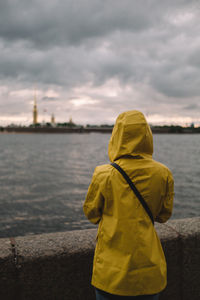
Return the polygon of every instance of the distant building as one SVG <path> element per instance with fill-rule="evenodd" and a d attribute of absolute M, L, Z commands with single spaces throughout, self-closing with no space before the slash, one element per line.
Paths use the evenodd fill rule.
<path fill-rule="evenodd" d="M 33 114 L 33 123 L 35 126 L 38 122 L 38 113 L 37 106 L 36 95 L 35 93 L 34 99 Z"/>
<path fill-rule="evenodd" d="M 51 123 L 54 127 L 55 123 L 55 117 L 53 113 L 51 116 Z"/>
<path fill-rule="evenodd" d="M 69 124 L 74 124 L 71 116 L 69 119 Z"/>

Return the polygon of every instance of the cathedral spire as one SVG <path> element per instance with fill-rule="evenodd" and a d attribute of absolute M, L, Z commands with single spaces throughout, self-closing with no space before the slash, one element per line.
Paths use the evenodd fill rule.
<path fill-rule="evenodd" d="M 34 99 L 33 114 L 33 123 L 35 126 L 38 122 L 38 115 L 37 104 L 36 91 L 35 91 L 34 95 Z"/>
<path fill-rule="evenodd" d="M 54 127 L 55 123 L 55 117 L 53 113 L 52 112 L 51 119 L 51 123 Z"/>

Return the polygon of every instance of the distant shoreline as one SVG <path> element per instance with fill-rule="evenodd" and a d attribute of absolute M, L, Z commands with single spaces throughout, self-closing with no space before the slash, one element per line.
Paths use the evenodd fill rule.
<path fill-rule="evenodd" d="M 44 133 L 51 134 L 56 134 L 77 133 L 90 133 L 94 132 L 99 133 L 107 133 L 111 134 L 113 128 L 111 127 L 80 127 L 76 126 L 78 127 L 71 127 L 73 128 L 67 127 L 15 127 L 4 127 L 0 128 L 0 134 L 6 134 L 11 133 L 13 134 L 17 133 L 38 134 Z M 200 133 L 200 128 L 186 127 L 186 128 L 178 126 L 161 126 L 157 127 L 152 127 L 152 133 L 155 134 L 195 134 Z"/>

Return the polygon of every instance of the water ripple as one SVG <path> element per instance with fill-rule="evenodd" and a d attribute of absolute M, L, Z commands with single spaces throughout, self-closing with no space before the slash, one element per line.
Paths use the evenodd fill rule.
<path fill-rule="evenodd" d="M 1 184 L 0 203 L 0 237 L 80 229 L 95 227 L 86 220 L 82 210 L 83 202 L 95 167 L 99 164 L 108 163 L 107 147 L 110 136 L 103 134 L 92 134 L 50 135 L 40 134 L 36 135 L 12 134 L 6 134 L 0 135 L 0 180 Z M 155 159 L 165 164 L 172 170 L 175 181 L 175 196 L 173 218 L 191 217 L 200 215 L 199 197 L 200 191 L 200 135 L 154 135 Z"/>

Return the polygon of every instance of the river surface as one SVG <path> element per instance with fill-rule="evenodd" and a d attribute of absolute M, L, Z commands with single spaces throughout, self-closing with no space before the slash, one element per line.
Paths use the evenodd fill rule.
<path fill-rule="evenodd" d="M 95 228 L 86 219 L 82 211 L 82 207 L 95 166 L 100 164 L 109 163 L 107 151 L 110 134 L 90 133 L 92 134 L 0 134 L 0 180 L 1 184 L 0 197 L 0 237 L 5 237 L 80 229 Z M 166 164 L 172 171 L 175 182 L 175 194 L 174 209 L 172 218 L 182 218 L 200 216 L 200 134 L 188 134 L 180 135 L 154 134 L 154 159 Z"/>

